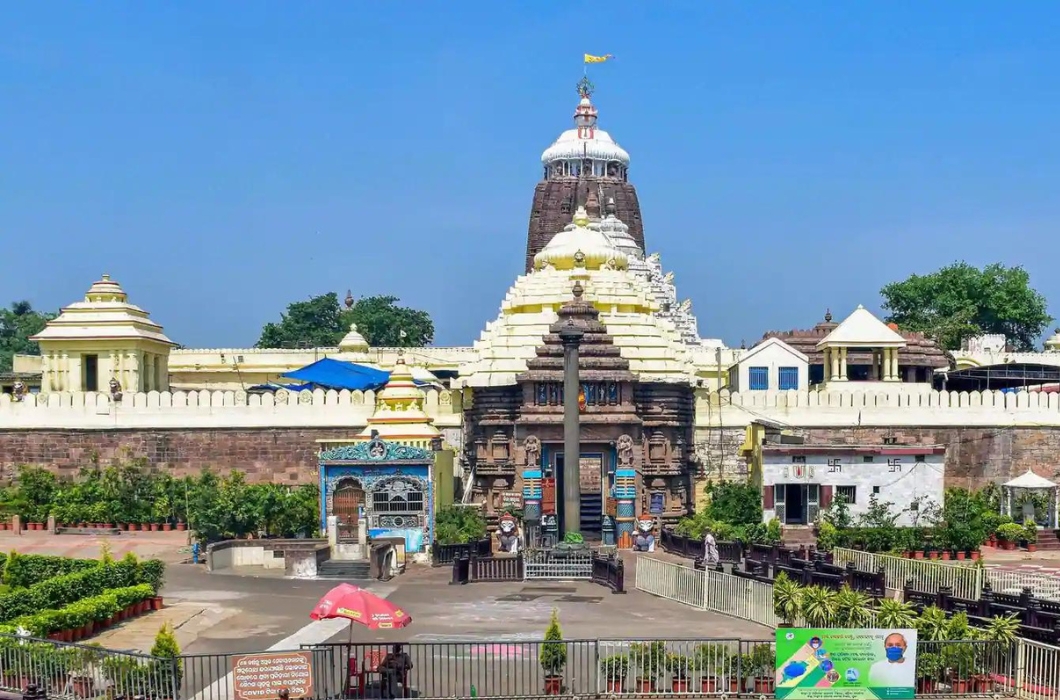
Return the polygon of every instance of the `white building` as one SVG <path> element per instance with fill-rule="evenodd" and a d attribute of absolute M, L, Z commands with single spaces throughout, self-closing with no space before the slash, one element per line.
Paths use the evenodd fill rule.
<path fill-rule="evenodd" d="M 743 354 L 739 361 L 729 369 L 728 387 L 729 391 L 781 391 L 792 390 L 805 391 L 808 387 L 808 357 L 778 338 L 770 338 Z"/>
<path fill-rule="evenodd" d="M 944 496 L 945 446 L 880 446 L 802 445 L 765 445 L 762 449 L 762 473 L 764 518 L 767 522 L 776 516 L 784 525 L 809 525 L 839 497 L 851 504 L 850 512 L 854 518 L 866 512 L 873 495 L 881 502 L 892 502 L 894 511 L 903 511 L 898 524 L 911 525 L 915 514 L 908 511 L 918 502 L 926 503 L 926 499 L 941 505 Z"/>

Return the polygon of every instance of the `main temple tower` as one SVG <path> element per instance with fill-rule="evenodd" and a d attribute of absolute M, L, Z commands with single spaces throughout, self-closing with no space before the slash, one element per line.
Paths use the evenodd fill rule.
<path fill-rule="evenodd" d="M 593 87 L 586 77 L 578 85 L 579 103 L 574 115 L 575 127 L 567 130 L 542 154 L 543 180 L 536 186 L 529 223 L 525 270 L 530 273 L 534 266 L 534 256 L 544 248 L 555 234 L 568 224 L 578 206 L 588 201 L 590 191 L 595 193 L 595 200 L 602 203 L 613 199 L 614 214 L 628 226 L 630 235 L 640 248 L 644 250 L 643 224 L 636 190 L 628 180 L 629 155 L 604 131 L 597 128 L 598 113 L 591 101 Z"/>

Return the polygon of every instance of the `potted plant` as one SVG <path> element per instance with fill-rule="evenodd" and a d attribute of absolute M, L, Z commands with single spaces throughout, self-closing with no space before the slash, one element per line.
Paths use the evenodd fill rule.
<path fill-rule="evenodd" d="M 916 689 L 917 693 L 931 694 L 937 692 L 937 686 L 942 670 L 942 660 L 938 653 L 918 651 L 916 659 L 916 670 L 917 684 Z"/>
<path fill-rule="evenodd" d="M 631 660 L 637 670 L 635 693 L 652 693 L 656 691 L 656 682 L 660 674 L 666 659 L 666 652 L 664 644 L 660 641 L 640 642 L 631 644 L 630 651 Z"/>
<path fill-rule="evenodd" d="M 178 519 L 176 523 L 176 530 L 179 531 L 185 531 L 186 529 L 186 524 L 184 520 L 180 519 Z"/>
<path fill-rule="evenodd" d="M 1037 545 L 1038 525 L 1031 519 L 1027 519 L 1024 524 L 1024 538 L 1027 544 L 1027 548 L 1028 552 L 1037 552 Z"/>
<path fill-rule="evenodd" d="M 783 621 L 777 627 L 792 627 L 801 610 L 802 588 L 782 571 L 776 577 L 773 584 L 773 603 L 775 615 Z"/>
<path fill-rule="evenodd" d="M 603 658 L 600 662 L 601 674 L 605 677 L 607 685 L 607 692 L 612 693 L 625 693 L 625 681 L 629 673 L 630 660 L 628 654 L 615 654 Z"/>
<path fill-rule="evenodd" d="M 997 533 L 1002 549 L 1007 550 L 1014 550 L 1018 541 L 1024 536 L 1025 532 L 1024 528 L 1018 524 L 1013 522 L 1001 524 L 998 528 Z"/>
<path fill-rule="evenodd" d="M 963 639 L 946 645 L 941 654 L 943 664 L 949 674 L 949 682 L 952 688 L 952 692 L 956 694 L 966 694 L 970 692 L 974 673 L 976 646 Z"/>
<path fill-rule="evenodd" d="M 672 693 L 685 693 L 689 692 L 689 677 L 693 669 L 694 663 L 692 658 L 682 654 L 670 653 L 665 656 L 665 664 L 672 677 L 671 686 Z"/>
<path fill-rule="evenodd" d="M 545 674 L 545 695 L 558 695 L 562 692 L 563 680 L 562 674 L 567 661 L 567 649 L 562 637 L 562 633 L 558 618 L 558 609 L 553 609 L 540 651 L 539 662 Z"/>
<path fill-rule="evenodd" d="M 750 655 L 751 669 L 753 674 L 754 692 L 758 694 L 772 694 L 774 690 L 776 674 L 776 664 L 775 651 L 770 643 L 757 644 Z"/>
<path fill-rule="evenodd" d="M 695 670 L 700 673 L 701 685 L 701 693 L 717 693 L 721 688 L 721 681 L 725 674 L 729 654 L 727 648 L 720 644 L 714 643 L 702 643 L 695 648 L 694 661 Z"/>

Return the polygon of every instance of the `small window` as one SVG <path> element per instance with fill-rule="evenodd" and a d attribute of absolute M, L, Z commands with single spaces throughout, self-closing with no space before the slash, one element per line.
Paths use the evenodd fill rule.
<path fill-rule="evenodd" d="M 769 372 L 767 367 L 749 367 L 749 390 L 768 390 L 769 386 Z"/>
<path fill-rule="evenodd" d="M 779 370 L 779 388 L 781 391 L 788 390 L 798 390 L 799 386 L 798 375 L 798 367 L 781 367 Z"/>
<path fill-rule="evenodd" d="M 926 455 L 916 455 L 915 458 L 915 462 L 918 463 L 922 463 L 926 461 Z"/>
<path fill-rule="evenodd" d="M 806 456 L 792 456 L 792 463 L 797 464 L 806 464 Z"/>
<path fill-rule="evenodd" d="M 850 486 L 840 486 L 836 487 L 835 499 L 841 499 L 849 504 L 856 504 L 856 486 Z"/>
<path fill-rule="evenodd" d="M 897 437 L 883 437 L 883 445 L 897 445 Z"/>
<path fill-rule="evenodd" d="M 878 495 L 880 492 L 880 487 L 878 486 L 873 486 L 873 492 L 872 490 L 873 495 Z"/>
<path fill-rule="evenodd" d="M 873 461 L 873 456 L 871 455 L 864 455 L 863 458 L 863 462 L 866 463 L 872 463 Z"/>

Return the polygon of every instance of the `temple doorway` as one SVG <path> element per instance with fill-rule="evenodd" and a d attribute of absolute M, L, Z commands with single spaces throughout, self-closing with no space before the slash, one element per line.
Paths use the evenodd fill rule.
<path fill-rule="evenodd" d="M 580 459 L 579 482 L 581 524 L 583 534 L 598 539 L 602 534 L 602 521 L 604 501 L 603 486 L 603 453 L 582 453 Z M 554 472 L 557 476 L 557 483 L 561 483 L 565 456 L 560 452 L 554 456 Z M 557 500 L 562 500 L 562 487 L 559 487 Z"/>
<path fill-rule="evenodd" d="M 342 480 L 334 493 L 333 498 L 332 513 L 337 517 L 337 534 L 339 542 L 348 543 L 355 543 L 359 541 L 358 534 L 360 513 L 365 501 L 364 491 L 359 481 L 352 479 Z"/>
<path fill-rule="evenodd" d="M 785 525 L 808 525 L 815 521 L 819 513 L 820 488 L 818 484 L 779 484 L 774 487 L 775 491 L 775 510 L 778 519 Z"/>

